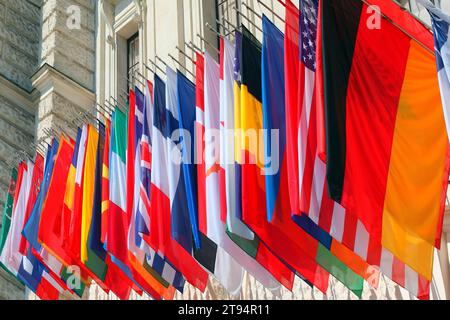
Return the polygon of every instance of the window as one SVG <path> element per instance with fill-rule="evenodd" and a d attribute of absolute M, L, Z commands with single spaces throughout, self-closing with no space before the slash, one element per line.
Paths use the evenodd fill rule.
<path fill-rule="evenodd" d="M 128 85 L 129 90 L 133 85 L 133 72 L 134 70 L 137 66 L 139 62 L 139 34 L 137 33 L 130 37 L 127 41 L 127 77 L 129 81 Z"/>

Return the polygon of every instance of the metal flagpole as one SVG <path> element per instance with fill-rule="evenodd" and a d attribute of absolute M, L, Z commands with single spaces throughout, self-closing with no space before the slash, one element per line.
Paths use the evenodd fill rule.
<path fill-rule="evenodd" d="M 242 17 L 251 24 L 257 29 L 261 32 L 263 32 L 261 28 L 259 27 L 254 23 L 246 16 L 242 13 L 235 7 L 233 7 L 233 11 L 234 9 L 238 14 L 239 15 Z"/>
<path fill-rule="evenodd" d="M 204 41 L 205 45 L 206 44 L 215 51 L 216 51 L 216 53 L 220 54 L 220 50 L 219 50 L 211 44 L 205 39 L 201 36 L 202 35 L 197 34 L 197 37 L 203 41 Z"/>
<path fill-rule="evenodd" d="M 258 4 L 261 5 L 269 11 L 276 17 L 284 23 L 285 23 L 285 20 L 279 15 L 275 12 L 262 1 L 261 0 L 257 0 Z"/>
<path fill-rule="evenodd" d="M 187 58 L 193 63 L 195 64 L 195 60 L 193 59 L 182 50 L 177 46 L 176 45 L 176 49 L 183 55 Z"/>
<path fill-rule="evenodd" d="M 168 56 L 176 63 L 184 70 L 188 73 L 195 79 L 195 75 L 184 66 L 169 53 Z"/>

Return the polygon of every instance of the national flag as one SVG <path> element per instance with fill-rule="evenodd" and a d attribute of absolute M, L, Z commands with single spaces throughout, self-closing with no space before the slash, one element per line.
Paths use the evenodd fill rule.
<path fill-rule="evenodd" d="M 67 269 L 51 254 L 43 248 L 38 240 L 38 236 L 42 207 L 46 197 L 52 176 L 55 162 L 58 159 L 59 143 L 57 139 L 52 139 L 52 143 L 48 148 L 45 161 L 43 179 L 36 202 L 33 208 L 28 220 L 24 226 L 22 233 L 26 239 L 30 246 L 31 252 L 45 268 L 42 274 L 41 282 L 37 289 L 36 294 L 39 296 L 44 293 L 39 293 L 43 287 L 50 288 L 50 280 L 44 280 L 47 276 L 51 276 L 54 280 L 58 282 L 59 287 L 64 287 L 65 289 L 75 293 L 80 297 L 82 296 L 85 288 L 84 282 L 80 282 L 80 287 L 76 288 L 67 283 L 68 278 L 71 274 L 67 273 Z M 79 277 L 80 275 L 75 274 L 73 275 Z M 33 260 L 29 256 L 28 260 Z M 56 288 L 51 289 L 55 290 Z"/>
<path fill-rule="evenodd" d="M 33 170 L 31 183 L 30 190 L 27 201 L 24 218 L 24 226 L 29 218 L 31 214 L 33 208 L 36 202 L 39 191 L 42 182 L 44 171 L 43 173 L 44 167 L 44 160 L 43 156 L 38 153 L 36 153 Z M 22 255 L 26 255 L 27 247 L 28 249 L 26 238 L 21 235 L 19 251 Z"/>
<path fill-rule="evenodd" d="M 298 142 L 299 138 L 298 131 L 301 112 L 298 107 L 299 65 L 299 24 L 300 18 L 298 8 L 293 4 L 291 0 L 285 0 L 285 30 L 284 45 L 285 49 L 284 54 L 285 82 L 285 98 L 286 120 L 286 159 L 288 170 L 287 169 L 289 192 L 289 197 L 292 214 L 300 214 L 299 201 L 299 191 Z"/>
<path fill-rule="evenodd" d="M 169 130 L 169 121 L 175 121 L 172 114 L 166 111 L 166 90 L 165 83 L 155 74 L 154 93 L 154 107 L 152 133 L 152 154 L 151 197 L 152 201 L 150 219 L 150 226 L 149 235 L 144 235 L 144 240 L 151 245 L 154 250 L 162 253 L 173 265 L 178 270 L 183 274 L 187 281 L 204 292 L 206 285 L 208 276 L 192 257 L 171 235 L 171 204 L 172 194 L 170 186 L 168 166 L 173 164 L 168 159 L 168 144 L 172 134 Z M 172 107 L 176 110 L 176 105 Z"/>
<path fill-rule="evenodd" d="M 109 175 L 109 189 L 110 193 L 108 219 L 108 228 L 106 246 L 108 252 L 122 263 L 126 265 L 128 256 L 127 241 L 128 226 L 127 207 L 127 182 L 126 174 L 127 170 L 126 161 L 127 153 L 126 149 L 127 141 L 127 117 L 120 109 L 116 108 L 114 115 L 114 121 L 111 139 L 111 146 Z"/>
<path fill-rule="evenodd" d="M 308 281 L 325 293 L 328 287 L 328 273 L 315 262 L 319 247 L 317 241 L 301 231 L 290 218 L 290 211 L 279 210 L 270 223 L 267 220 L 267 206 L 265 201 L 261 206 L 259 199 L 266 199 L 266 190 L 264 172 L 264 145 L 261 130 L 263 129 L 262 102 L 261 64 L 262 58 L 261 45 L 257 39 L 243 26 L 241 61 L 241 74 L 242 78 L 241 91 L 240 121 L 241 125 L 241 156 L 245 162 L 242 166 L 242 189 L 246 190 L 242 195 L 242 219 L 282 261 L 295 270 Z"/>
<path fill-rule="evenodd" d="M 69 230 L 65 233 L 63 243 L 64 251 L 68 253 L 74 263 L 77 264 L 81 259 L 80 251 L 81 249 L 81 231 L 82 211 L 83 189 L 83 182 L 85 162 L 88 138 L 89 136 L 89 129 L 88 125 L 83 125 L 78 148 L 77 158 L 72 160 L 72 163 L 76 163 L 75 170 L 75 180 L 73 192 L 73 196 L 71 196 L 72 189 L 65 190 L 69 193 L 66 194 L 65 201 L 72 202 L 69 206 L 70 210 L 70 222 L 68 226 Z"/>
<path fill-rule="evenodd" d="M 116 108 L 114 115 L 114 121 L 112 127 L 110 160 L 109 195 L 108 229 L 106 237 L 106 249 L 110 253 L 112 261 L 115 264 L 122 270 L 129 279 L 134 289 L 141 293 L 143 289 L 150 295 L 156 299 L 160 298 L 159 294 L 151 287 L 149 286 L 139 273 L 135 270 L 130 262 L 128 254 L 128 230 L 131 217 L 127 215 L 127 186 L 127 167 L 126 163 L 127 155 L 127 117 L 120 109 Z M 130 92 L 132 93 L 134 101 L 134 93 Z"/>
<path fill-rule="evenodd" d="M 445 130 L 445 122 L 439 93 L 437 76 L 433 64 L 433 47 L 431 34 L 413 17 L 391 2 L 372 0 L 369 4 L 378 5 L 383 13 L 393 21 L 381 19 L 379 28 L 360 27 L 360 21 L 367 21 L 370 14 L 367 4 L 333 0 L 322 3 L 322 26 L 324 71 L 323 76 L 325 104 L 327 151 L 327 179 L 329 195 L 355 216 L 367 230 L 370 236 L 401 261 L 430 281 L 432 272 L 433 248 L 438 237 L 448 175 L 448 140 Z M 368 54 L 378 63 L 369 65 L 365 62 Z M 430 154 L 425 159 L 423 153 Z"/>
<path fill-rule="evenodd" d="M 234 59 L 235 47 L 227 38 L 221 38 L 220 57 L 220 109 L 221 129 L 220 144 L 221 146 L 220 151 L 221 165 L 224 169 L 225 189 L 220 192 L 225 194 L 225 201 L 226 207 L 220 209 L 225 211 L 225 217 L 221 217 L 222 223 L 225 223 L 224 230 L 226 236 L 221 239 L 220 245 L 238 261 L 242 266 L 249 273 L 266 288 L 270 290 L 274 290 L 279 289 L 280 285 L 269 272 L 244 250 L 235 243 L 229 236 L 231 233 L 231 229 L 235 231 L 234 238 L 246 241 L 237 234 L 246 233 L 251 237 L 251 231 L 240 220 L 236 218 L 236 208 L 235 175 L 236 173 L 234 159 L 234 97 L 233 88 L 234 80 L 233 76 L 234 68 Z"/>
<path fill-rule="evenodd" d="M 24 219 L 28 197 L 30 191 L 34 165 L 29 159 L 27 163 L 23 162 L 21 164 L 22 168 L 19 169 L 19 175 L 21 170 L 22 172 L 20 179 L 20 187 L 18 190 L 17 200 L 14 205 L 10 228 L 0 257 L 0 261 L 8 268 L 10 272 L 17 276 L 23 255 L 19 251 L 21 237 L 21 233 L 24 223 Z"/>
<path fill-rule="evenodd" d="M 83 215 L 85 223 L 85 240 L 82 240 L 81 244 L 85 249 L 86 259 L 84 262 L 87 268 L 95 274 L 101 282 L 101 286 L 105 292 L 109 292 L 109 287 L 107 283 L 105 283 L 108 267 L 106 263 L 107 253 L 101 241 L 101 232 L 102 186 L 102 169 L 103 161 L 102 157 L 104 153 L 106 132 L 105 134 L 105 125 L 98 120 L 98 133 L 97 131 L 93 134 L 93 138 L 98 137 L 97 147 L 95 151 L 95 156 L 92 154 L 90 158 L 95 167 L 93 168 L 94 174 L 91 178 L 93 182 L 92 189 L 91 191 L 87 185 L 84 188 L 89 190 L 90 198 L 92 199 L 90 223 L 89 220 L 89 214 Z M 94 150 L 89 151 L 93 152 Z"/>
<path fill-rule="evenodd" d="M 101 191 L 102 189 L 101 218 L 101 241 L 104 245 L 106 243 L 107 225 L 108 220 L 109 204 L 109 156 L 110 150 L 111 128 L 111 120 L 106 118 L 105 129 L 105 139 L 104 152 L 102 156 L 102 184 Z"/>
<path fill-rule="evenodd" d="M 149 236 L 150 224 L 151 201 L 150 197 L 151 183 L 152 148 L 151 143 L 151 134 L 154 108 L 153 107 L 153 84 L 147 80 L 147 89 L 145 97 L 145 103 L 143 111 L 142 128 L 139 150 L 140 154 L 139 169 L 140 172 L 139 197 L 135 220 L 136 225 L 134 234 L 135 238 L 135 245 L 146 255 L 141 255 L 142 262 L 146 270 L 160 279 L 162 283 L 166 282 L 181 292 L 183 291 L 185 281 L 182 274 L 174 268 L 172 264 L 159 253 L 154 251 L 143 239 L 144 235 Z"/>
<path fill-rule="evenodd" d="M 434 36 L 435 49 L 436 63 L 442 104 L 444 112 L 444 116 L 447 130 L 447 136 L 450 132 L 450 73 L 450 60 L 448 52 L 450 45 L 448 40 L 448 36 L 450 31 L 450 17 L 441 10 L 437 8 L 427 0 L 419 0 L 419 2 L 426 7 L 431 17 Z M 441 230 L 443 215 L 441 214 L 440 220 L 438 223 L 438 228 L 436 242 L 435 244 L 436 248 L 440 248 L 441 242 L 442 228 Z"/>
<path fill-rule="evenodd" d="M 75 177 L 75 185 L 73 190 L 73 176 L 74 172 L 71 168 L 73 160 L 75 148 L 75 144 L 65 137 L 61 137 L 57 152 L 52 166 L 48 183 L 42 199 L 42 206 L 39 219 L 39 227 L 38 238 L 40 242 L 50 258 L 58 260 L 60 268 L 65 268 L 72 265 L 77 265 L 80 269 L 79 279 L 85 284 L 89 283 L 89 277 L 93 275 L 83 266 L 80 260 L 80 250 L 82 207 L 81 208 L 82 196 L 82 173 Z M 89 127 L 85 126 L 84 131 L 85 135 L 81 134 L 77 157 L 80 161 L 80 153 L 82 149 L 83 136 L 86 142 Z M 68 202 L 73 199 L 73 210 L 68 210 Z M 36 250 L 41 256 L 43 260 L 41 247 Z M 63 269 L 53 270 L 58 275 Z M 77 188 L 77 178 L 80 184 Z M 75 194 L 71 197 L 72 190 Z M 76 211 L 77 207 L 80 211 Z M 77 243 L 74 239 L 78 239 Z"/>
<path fill-rule="evenodd" d="M 302 178 L 303 185 L 301 202 L 302 214 L 294 213 L 294 221 L 329 250 L 334 258 L 334 263 L 340 264 L 342 262 L 357 274 L 368 280 L 371 285 L 378 284 L 379 271 L 373 266 L 380 267 L 381 246 L 370 238 L 361 223 L 356 221 L 351 214 L 346 214 L 344 209 L 329 198 L 325 184 L 325 166 L 322 162 L 321 146 L 323 121 L 320 121 L 321 117 L 322 94 L 321 85 L 321 46 L 308 48 L 316 43 L 315 37 L 311 38 L 312 33 L 320 22 L 320 15 L 317 17 L 311 14 L 318 12 L 317 1 L 301 1 L 302 13 L 308 12 L 307 16 L 303 15 L 301 22 L 303 31 L 300 38 L 302 57 L 300 74 L 302 78 L 300 91 L 301 95 L 298 110 L 302 111 L 302 121 L 298 124 L 292 124 L 299 127 L 299 132 L 306 132 L 308 138 L 304 142 L 308 144 L 300 148 L 306 154 L 300 154 L 301 158 L 306 160 L 307 166 L 300 171 L 304 174 Z M 426 288 L 426 286 L 417 286 L 419 277 L 409 272 L 411 281 L 406 281 L 394 273 L 394 281 L 405 286 L 415 296 L 418 292 L 417 288 Z M 292 21 L 297 21 L 298 9 L 290 2 L 286 9 L 286 35 L 291 29 Z M 287 71 L 291 65 L 294 54 L 285 54 L 285 64 Z M 286 78 L 286 85 L 298 83 L 298 76 L 292 75 Z M 287 49 L 298 46 L 298 37 L 296 45 L 294 38 L 284 42 Z M 316 62 L 310 70 L 304 61 L 309 61 L 308 53 Z M 381 268 L 382 271 L 387 270 L 389 275 L 393 266 L 389 266 L 384 263 Z M 318 28 L 317 43 L 321 44 L 321 32 Z M 286 119 L 287 123 L 293 119 L 288 115 Z M 300 198 L 290 192 L 291 197 Z M 420 292 L 420 296 L 426 296 L 425 292 Z M 305 196 L 306 190 L 312 194 Z M 291 112 L 297 112 L 295 108 Z M 396 268 L 400 266 L 398 261 Z M 286 97 L 288 102 L 289 93 Z M 311 63 L 307 64 L 311 67 Z M 315 72 L 315 76 L 311 73 Z"/>
<path fill-rule="evenodd" d="M 196 116 L 195 99 L 195 87 L 193 83 L 184 76 L 181 72 L 177 72 L 176 83 L 176 99 L 172 102 L 176 102 L 177 112 L 175 113 L 171 110 L 173 115 L 178 122 L 179 126 L 178 128 L 180 136 L 179 145 L 182 151 L 181 156 L 181 167 L 179 184 L 184 183 L 185 187 L 185 194 L 189 216 L 185 218 L 184 214 L 180 215 L 176 212 L 172 212 L 172 233 L 179 243 L 189 251 L 191 239 L 187 239 L 192 237 L 196 248 L 200 248 L 200 239 L 198 227 L 198 200 L 197 185 L 196 180 L 197 176 L 196 167 L 194 163 L 195 143 L 188 143 L 195 135 L 195 120 Z M 172 108 L 170 100 L 167 100 L 167 107 Z M 169 152 L 175 151 L 174 150 L 169 147 Z M 169 158 L 169 161 L 178 160 Z M 187 229 L 191 229 L 190 233 Z"/>
<path fill-rule="evenodd" d="M 242 168 L 243 160 L 242 155 L 241 136 L 243 129 L 241 121 L 241 96 L 242 74 L 242 47 L 243 37 L 240 32 L 236 32 L 235 37 L 235 48 L 233 64 L 234 124 L 234 164 L 235 174 L 234 178 L 235 188 L 234 187 L 235 206 L 234 215 L 231 210 L 226 215 L 231 217 L 227 220 L 228 234 L 232 240 L 273 275 L 276 280 L 290 290 L 292 289 L 294 278 L 294 273 L 277 257 L 271 252 L 266 244 L 260 240 L 259 236 L 251 231 L 241 220 L 242 218 Z"/>
<path fill-rule="evenodd" d="M 11 171 L 11 175 L 9 184 L 8 189 L 7 197 L 5 201 L 2 219 L 0 238 L 0 255 L 2 253 L 10 227 L 11 222 L 11 218 L 13 210 L 14 201 L 16 193 L 16 189 L 18 178 L 18 169 L 14 167 Z M 0 261 L 0 267 L 6 271 L 9 272 L 8 268 Z M 19 168 L 20 170 L 20 165 Z"/>
<path fill-rule="evenodd" d="M 140 240 L 137 230 L 136 222 L 138 217 L 142 217 L 141 210 L 147 210 L 147 207 L 141 205 L 141 186 L 142 182 L 141 169 L 141 143 L 143 138 L 144 126 L 144 117 L 146 113 L 145 106 L 145 96 L 136 86 L 135 91 L 135 106 L 134 133 L 135 135 L 133 143 L 135 150 L 133 155 L 135 163 L 133 171 L 134 175 L 133 208 L 129 226 L 128 239 L 129 261 L 133 268 L 151 288 L 157 292 L 161 296 L 168 300 L 173 298 L 175 292 L 174 288 L 155 271 L 151 267 L 145 268 L 146 263 L 156 254 L 150 247 Z"/>
<path fill-rule="evenodd" d="M 281 230 L 285 230 L 291 241 L 298 244 L 310 242 L 317 246 L 317 251 L 308 251 L 307 247 L 299 247 L 325 269 L 334 276 L 358 296 L 362 296 L 363 284 L 362 275 L 350 268 L 331 252 L 328 243 L 317 243 L 317 239 L 300 228 L 294 228 L 294 224 L 290 217 L 290 213 L 288 185 L 286 148 L 286 115 L 284 95 L 285 90 L 284 79 L 284 67 L 276 64 L 276 60 L 282 60 L 284 55 L 284 36 L 280 30 L 264 16 L 263 21 L 262 79 L 262 102 L 264 129 L 267 130 L 264 141 L 266 159 L 266 173 L 265 177 L 266 187 L 266 198 L 269 220 Z M 352 259 L 346 259 L 346 263 Z"/>
<path fill-rule="evenodd" d="M 32 253 L 32 248 L 28 243 L 25 237 L 21 233 L 21 238 L 19 252 L 23 255 L 17 276 L 28 288 L 34 292 L 36 292 L 38 286 L 42 279 L 43 272 L 45 271 L 45 267 Z M 36 203 L 36 202 L 42 182 L 43 174 L 44 159 L 40 154 L 36 154 L 32 176 L 31 184 L 24 219 L 24 227 L 27 222 Z"/>
<path fill-rule="evenodd" d="M 99 133 L 90 123 L 88 126 L 88 136 L 86 146 L 86 152 L 84 164 L 83 180 L 82 203 L 81 228 L 80 251 L 80 258 L 82 263 L 85 264 L 88 260 L 88 241 L 89 231 L 91 226 L 95 192 L 96 172 L 97 157 L 99 146 Z"/>
<path fill-rule="evenodd" d="M 204 201 L 205 209 L 205 222 L 200 232 L 217 246 L 214 265 L 214 269 L 210 270 L 231 295 L 237 295 L 241 288 L 243 275 L 243 269 L 240 264 L 235 258 L 229 250 L 233 248 L 241 251 L 228 237 L 225 232 L 225 219 L 221 219 L 226 215 L 226 206 L 222 206 L 222 198 L 225 199 L 224 191 L 221 187 L 221 166 L 220 157 L 221 153 L 220 136 L 221 131 L 220 114 L 220 65 L 206 52 L 204 58 L 204 124 L 205 128 L 204 143 L 204 166 L 203 166 L 205 181 L 198 181 L 199 189 L 201 184 L 206 192 L 206 197 L 202 199 L 198 197 L 200 208 L 200 201 Z"/>
<path fill-rule="evenodd" d="M 450 27 L 450 17 L 437 7 L 427 0 L 418 0 L 428 11 L 431 17 L 434 36 L 436 63 L 438 71 L 438 77 L 441 95 L 442 104 L 444 108 L 444 115 L 448 132 L 450 132 L 450 99 L 449 94 L 450 90 L 449 69 L 449 63 L 448 50 L 449 46 L 448 38 Z"/>
<path fill-rule="evenodd" d="M 195 62 L 196 66 L 195 89 L 196 110 L 195 125 L 195 156 L 197 167 L 198 204 L 198 218 L 199 230 L 205 234 L 207 220 L 206 211 L 206 196 L 205 183 L 206 177 L 204 153 L 205 148 L 204 133 L 205 135 L 204 112 L 205 105 L 204 86 L 204 78 L 205 60 L 202 54 L 196 51 L 196 60 Z"/>

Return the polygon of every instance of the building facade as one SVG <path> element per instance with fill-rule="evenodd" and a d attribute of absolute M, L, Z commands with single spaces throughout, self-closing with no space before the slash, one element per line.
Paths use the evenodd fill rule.
<path fill-rule="evenodd" d="M 92 107 L 98 104 L 107 109 L 118 101 L 124 103 L 129 85 L 142 86 L 143 80 L 151 75 L 150 69 L 163 68 L 165 63 L 186 72 L 187 77 L 195 71 L 193 46 L 205 50 L 217 57 L 218 39 L 216 31 L 226 35 L 242 22 L 258 37 L 262 38 L 258 30 L 259 16 L 264 13 L 283 29 L 284 7 L 276 0 L 40 0 L 0 0 L 0 209 L 2 213 L 8 185 L 10 170 L 24 155 L 32 156 L 37 146 L 51 134 L 64 132 L 73 136 L 80 121 L 88 121 L 99 114 L 99 107 Z M 177 298 L 200 299 L 242 298 L 249 299 L 325 299 L 322 294 L 311 289 L 299 280 L 295 284 L 293 293 L 285 291 L 269 292 L 246 274 L 240 296 L 230 297 L 218 283 L 211 279 L 204 294 L 187 285 L 183 295 L 178 294 Z M 450 224 L 449 213 L 446 213 L 443 238 L 444 246 L 435 259 L 435 279 L 432 285 L 432 298 L 450 298 L 449 256 Z M 378 290 L 365 288 L 364 299 L 410 299 L 409 293 L 383 278 Z M 34 298 L 24 287 L 4 272 L 0 270 L 0 299 L 15 299 Z M 326 298 L 348 299 L 353 295 L 336 281 L 330 286 L 330 291 Z M 414 0 L 398 2 L 429 24 L 429 16 Z M 111 295 L 106 295 L 96 286 L 92 286 L 85 298 L 98 299 L 116 299 Z M 450 3 L 436 0 L 441 3 L 450 14 Z"/>

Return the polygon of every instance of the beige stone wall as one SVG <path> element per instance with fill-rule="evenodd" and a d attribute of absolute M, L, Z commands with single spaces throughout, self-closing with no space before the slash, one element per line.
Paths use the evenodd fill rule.
<path fill-rule="evenodd" d="M 32 87 L 30 77 L 38 66 L 39 61 L 40 43 L 40 33 L 41 13 L 39 1 L 15 0 L 0 0 L 0 74 L 27 91 L 31 91 Z"/>
<path fill-rule="evenodd" d="M 90 0 L 45 0 L 43 5 L 42 16 L 43 21 L 42 32 L 42 54 L 41 52 L 42 64 L 47 63 L 89 90 L 94 91 L 95 53 L 95 9 L 96 1 Z M 68 24 L 69 16 L 68 10 L 72 6 L 76 6 L 80 9 L 81 25 L 80 29 L 71 29 Z"/>
<path fill-rule="evenodd" d="M 35 128 L 35 116 L 32 104 L 33 99 L 31 77 L 39 66 L 41 23 L 41 1 L 35 0 L 0 0 L 0 222 L 2 214 L 10 177 L 10 167 L 15 164 L 13 159 L 19 150 L 24 151 L 31 155 L 33 151 L 30 145 L 34 140 Z M 13 277 L 0 270 L 0 299 L 24 299 L 24 288 Z"/>

